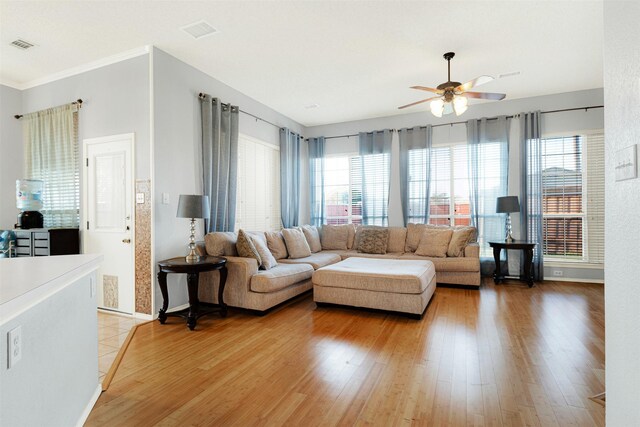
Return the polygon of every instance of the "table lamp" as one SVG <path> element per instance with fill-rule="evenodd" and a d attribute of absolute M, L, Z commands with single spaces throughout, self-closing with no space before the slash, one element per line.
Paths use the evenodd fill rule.
<path fill-rule="evenodd" d="M 512 243 L 514 240 L 512 233 L 511 216 L 510 218 L 511 213 L 520 211 L 520 207 L 519 202 L 517 196 L 505 196 L 503 197 L 498 197 L 496 207 L 496 213 L 507 213 L 506 227 L 507 231 L 506 233 L 505 242 Z"/>
<path fill-rule="evenodd" d="M 188 255 L 186 257 L 186 262 L 191 263 L 195 263 L 199 261 L 201 257 L 196 253 L 195 234 L 195 222 L 196 218 L 209 218 L 210 206 L 208 196 L 198 195 L 180 195 L 177 213 L 177 217 L 182 218 L 191 218 L 191 223 L 189 244 L 188 246 L 190 250 Z"/>

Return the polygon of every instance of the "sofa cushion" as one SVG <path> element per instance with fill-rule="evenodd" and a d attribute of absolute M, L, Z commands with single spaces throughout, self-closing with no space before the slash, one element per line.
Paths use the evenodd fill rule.
<path fill-rule="evenodd" d="M 320 252 L 322 249 L 319 233 L 317 227 L 309 225 L 303 225 L 301 228 L 309 246 L 312 253 Z"/>
<path fill-rule="evenodd" d="M 421 239 L 415 253 L 417 255 L 432 257 L 446 257 L 450 241 L 453 234 L 453 230 L 448 228 L 446 229 L 437 229 L 427 228 L 423 230 Z"/>
<path fill-rule="evenodd" d="M 415 252 L 419 244 L 420 240 L 422 236 L 422 232 L 427 226 L 424 224 L 407 223 L 407 231 L 404 252 Z"/>
<path fill-rule="evenodd" d="M 287 258 L 288 254 L 285 242 L 281 232 L 279 231 L 269 231 L 264 233 L 267 241 L 267 246 L 276 260 Z"/>
<path fill-rule="evenodd" d="M 205 235 L 204 240 L 207 254 L 211 256 L 236 256 L 238 255 L 236 247 L 237 235 L 233 232 L 213 232 Z"/>
<path fill-rule="evenodd" d="M 268 270 L 278 265 L 277 261 L 269 250 L 266 241 L 257 236 L 251 235 L 249 237 L 260 257 L 261 262 L 260 267 L 265 270 Z"/>
<path fill-rule="evenodd" d="M 404 252 L 405 244 L 406 240 L 407 230 L 405 227 L 387 227 L 389 231 L 389 237 L 387 247 L 387 252 Z"/>
<path fill-rule="evenodd" d="M 262 261 L 260 255 L 257 250 L 250 237 L 244 230 L 240 229 L 238 232 L 238 236 L 236 244 L 237 251 L 239 256 L 242 257 L 253 258 L 257 260 L 258 266 L 262 265 Z"/>
<path fill-rule="evenodd" d="M 399 259 L 403 252 L 398 252 L 390 253 L 388 252 L 384 254 L 371 254 L 359 252 L 355 250 L 351 250 L 347 251 L 332 251 L 339 254 L 343 260 L 352 257 L 367 258 L 390 259 Z"/>
<path fill-rule="evenodd" d="M 300 258 L 307 257 L 311 255 L 311 250 L 301 229 L 297 228 L 292 228 L 288 229 L 283 229 L 282 232 L 290 258 Z"/>
<path fill-rule="evenodd" d="M 321 245 L 323 250 L 344 250 L 348 249 L 349 243 L 349 224 L 345 225 L 324 225 L 322 228 L 322 234 Z"/>
<path fill-rule="evenodd" d="M 358 252 L 373 254 L 385 254 L 387 250 L 387 246 L 389 237 L 389 230 L 386 228 L 364 228 L 361 233 L 357 248 Z"/>
<path fill-rule="evenodd" d="M 302 281 L 311 278 L 314 271 L 313 267 L 309 264 L 286 264 L 282 263 L 269 270 L 264 271 L 260 271 L 253 275 L 251 279 L 251 291 L 255 292 L 264 293 L 275 292 Z"/>
<path fill-rule="evenodd" d="M 480 272 L 480 267 L 479 258 L 467 257 L 446 257 L 442 258 L 438 257 L 427 257 L 421 256 L 411 253 L 405 253 L 398 258 L 402 260 L 430 260 L 435 265 L 436 271 L 459 272 Z"/>
<path fill-rule="evenodd" d="M 322 251 L 323 252 L 314 253 L 307 257 L 294 259 L 286 259 L 280 260 L 281 263 L 290 264 L 297 264 L 304 263 L 309 264 L 315 269 L 339 262 L 342 259 L 340 255 L 332 252 Z"/>
<path fill-rule="evenodd" d="M 475 227 L 463 227 L 461 228 L 454 228 L 453 233 L 447 251 L 447 256 L 452 257 L 457 257 L 464 256 L 464 249 L 472 239 L 475 234 Z"/>

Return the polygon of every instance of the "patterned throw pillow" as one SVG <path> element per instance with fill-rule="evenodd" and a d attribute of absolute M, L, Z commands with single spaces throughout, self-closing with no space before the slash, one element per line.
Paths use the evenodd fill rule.
<path fill-rule="evenodd" d="M 267 241 L 267 245 L 270 251 L 276 260 L 280 259 L 284 259 L 288 257 L 288 254 L 285 242 L 282 233 L 279 231 L 270 231 L 264 233 Z"/>
<path fill-rule="evenodd" d="M 447 227 L 442 229 L 432 228 L 426 228 L 424 229 L 418 246 L 415 252 L 416 255 L 431 257 L 446 257 L 450 241 L 453 234 L 453 230 Z"/>
<path fill-rule="evenodd" d="M 256 259 L 258 263 L 258 266 L 262 265 L 262 260 L 251 238 L 244 230 L 240 229 L 238 232 L 238 236 L 236 244 L 236 248 L 239 256 L 241 257 L 252 258 Z"/>
<path fill-rule="evenodd" d="M 303 258 L 307 257 L 311 255 L 311 251 L 305 237 L 303 232 L 297 228 L 293 228 L 289 229 L 283 229 L 282 232 L 286 245 L 289 254 L 289 258 L 294 259 L 299 258 Z"/>
<path fill-rule="evenodd" d="M 260 268 L 268 270 L 278 265 L 276 260 L 272 254 L 269 250 L 267 246 L 266 241 L 256 236 L 249 236 L 254 246 L 260 257 L 261 261 Z"/>
<path fill-rule="evenodd" d="M 474 237 L 476 230 L 474 227 L 464 227 L 462 228 L 454 228 L 453 232 L 448 248 L 447 252 L 447 256 L 452 257 L 459 257 L 464 256 L 464 250 L 467 245 L 471 242 Z"/>
<path fill-rule="evenodd" d="M 312 253 L 318 252 L 322 250 L 322 247 L 319 234 L 317 227 L 309 225 L 303 225 L 301 228 L 303 232 Z"/>
<path fill-rule="evenodd" d="M 389 236 L 389 230 L 386 228 L 364 228 L 361 232 L 357 248 L 358 252 L 373 254 L 385 254 L 386 252 Z"/>

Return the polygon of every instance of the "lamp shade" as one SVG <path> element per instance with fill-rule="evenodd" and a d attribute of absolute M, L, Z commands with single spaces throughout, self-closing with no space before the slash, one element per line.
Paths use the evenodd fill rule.
<path fill-rule="evenodd" d="M 209 218 L 210 206 L 208 196 L 200 195 L 180 195 L 177 213 L 177 217 L 184 218 Z"/>
<path fill-rule="evenodd" d="M 503 197 L 498 197 L 496 207 L 496 213 L 507 213 L 520 212 L 520 207 L 519 202 L 517 196 L 505 196 Z"/>

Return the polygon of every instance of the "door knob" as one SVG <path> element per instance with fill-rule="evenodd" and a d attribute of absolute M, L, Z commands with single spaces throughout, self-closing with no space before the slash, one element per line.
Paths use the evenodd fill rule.
<path fill-rule="evenodd" d="M 125 243 L 131 243 L 131 239 L 126 238 L 128 239 L 123 239 L 122 242 Z"/>

